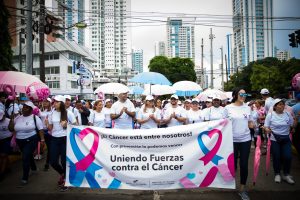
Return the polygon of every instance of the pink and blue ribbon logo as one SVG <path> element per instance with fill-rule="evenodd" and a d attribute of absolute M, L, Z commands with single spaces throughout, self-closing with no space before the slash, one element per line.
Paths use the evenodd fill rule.
<path fill-rule="evenodd" d="M 200 148 L 205 155 L 201 158 L 198 160 L 202 160 L 204 163 L 204 165 L 206 165 L 211 161 L 216 165 L 218 165 L 219 160 L 223 159 L 223 157 L 217 155 L 217 153 L 221 145 L 222 141 L 222 134 L 220 130 L 216 129 L 211 129 L 213 130 L 201 132 L 198 136 L 198 143 L 200 147 Z M 206 147 L 202 139 L 202 136 L 205 135 L 209 136 L 211 139 L 215 134 L 219 135 L 216 143 L 214 147 L 210 150 Z"/>
<path fill-rule="evenodd" d="M 69 139 L 70 141 L 71 147 L 78 162 L 73 163 L 69 157 L 66 157 L 70 165 L 69 180 L 72 185 L 79 187 L 82 183 L 85 177 L 91 188 L 101 188 L 95 178 L 95 172 L 103 168 L 103 167 L 93 162 L 95 160 L 95 156 L 98 149 L 99 143 L 99 134 L 91 128 L 86 128 L 82 130 L 76 128 L 72 128 Z M 86 156 L 82 153 L 76 142 L 76 136 L 82 141 L 88 134 L 92 134 L 94 138 L 93 143 L 89 152 Z M 122 182 L 114 178 L 112 182 L 109 186 L 109 188 L 114 189 L 118 188 Z"/>

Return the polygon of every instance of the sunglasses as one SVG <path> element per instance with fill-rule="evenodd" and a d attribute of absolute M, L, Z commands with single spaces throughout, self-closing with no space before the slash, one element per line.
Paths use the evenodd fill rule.
<path fill-rule="evenodd" d="M 250 96 L 249 94 L 245 93 L 239 93 L 240 98 L 241 97 L 245 97 Z"/>

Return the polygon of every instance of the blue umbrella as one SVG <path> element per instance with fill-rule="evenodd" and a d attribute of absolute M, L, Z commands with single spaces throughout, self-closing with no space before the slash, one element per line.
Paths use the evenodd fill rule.
<path fill-rule="evenodd" d="M 130 91 L 129 92 L 130 94 L 134 94 L 138 95 L 143 94 L 144 90 L 144 89 L 139 86 L 133 86 L 129 87 Z"/>
<path fill-rule="evenodd" d="M 152 84 L 167 85 L 171 85 L 171 82 L 163 75 L 159 73 L 155 72 L 143 72 L 138 74 L 128 81 L 130 82 L 134 82 L 148 84 Z"/>

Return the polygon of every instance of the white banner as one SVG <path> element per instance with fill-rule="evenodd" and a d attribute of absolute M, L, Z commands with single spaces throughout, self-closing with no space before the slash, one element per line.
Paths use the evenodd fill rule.
<path fill-rule="evenodd" d="M 78 187 L 100 188 L 148 190 L 188 188 L 208 187 L 225 188 L 235 188 L 233 147 L 232 134 L 232 125 L 230 120 L 226 119 L 167 128 L 151 129 L 139 129 L 131 130 L 109 129 L 90 127 L 69 127 L 67 139 L 67 168 L 66 185 Z"/>

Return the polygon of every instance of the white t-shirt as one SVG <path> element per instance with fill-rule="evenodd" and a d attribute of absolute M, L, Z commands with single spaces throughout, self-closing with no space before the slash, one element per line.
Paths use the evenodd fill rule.
<path fill-rule="evenodd" d="M 70 111 L 74 116 L 76 121 L 76 118 L 78 118 L 78 122 L 82 122 L 81 121 L 81 116 L 77 108 L 69 106 L 71 107 L 67 108 L 67 111 Z M 82 123 L 78 123 L 80 124 Z"/>
<path fill-rule="evenodd" d="M 63 137 L 67 135 L 67 130 L 62 127 L 60 123 L 61 116 L 61 112 L 57 112 L 55 109 L 49 117 L 48 120 L 49 120 L 49 124 L 53 125 L 52 134 L 53 137 Z M 75 117 L 73 113 L 67 110 L 67 115 L 68 123 L 71 124 L 77 123 Z"/>
<path fill-rule="evenodd" d="M 39 117 L 41 118 L 43 125 L 43 129 L 46 130 L 47 128 L 46 123 L 45 125 L 45 120 L 49 118 L 49 117 L 52 113 L 51 109 L 50 111 L 45 110 L 40 112 L 39 113 Z"/>
<path fill-rule="evenodd" d="M 91 123 L 93 123 L 93 126 L 103 128 L 105 128 L 105 122 L 106 124 L 105 118 L 105 114 L 103 109 L 102 108 L 101 112 L 97 112 L 96 110 L 91 111 L 89 119 L 90 124 Z"/>
<path fill-rule="evenodd" d="M 265 113 L 268 114 L 269 110 L 273 107 L 274 103 L 274 99 L 272 97 L 268 97 L 267 99 L 266 97 L 265 103 L 265 107 L 264 105 L 265 109 Z"/>
<path fill-rule="evenodd" d="M 272 131 L 273 132 L 278 135 L 288 135 L 289 133 L 290 128 L 293 124 L 294 119 L 293 118 L 289 113 L 285 111 L 281 114 L 277 114 L 275 111 L 268 113 L 266 117 L 264 126 L 271 129 Z M 273 135 L 271 133 L 271 140 L 276 141 Z"/>
<path fill-rule="evenodd" d="M 181 106 L 177 106 L 176 108 L 171 107 L 173 106 L 168 106 L 168 107 L 164 113 L 164 118 L 165 120 L 169 119 L 172 114 L 173 114 L 174 112 L 177 117 L 182 117 L 187 118 L 187 114 L 186 110 L 182 107 Z M 166 125 L 169 127 L 181 125 L 183 125 L 183 123 L 173 118 L 172 118 L 170 122 Z"/>
<path fill-rule="evenodd" d="M 214 120 L 223 119 L 225 115 L 224 112 L 224 107 L 220 106 L 217 108 L 213 106 L 212 105 L 211 107 L 204 109 L 202 113 L 202 117 L 204 121 L 210 121 Z"/>
<path fill-rule="evenodd" d="M 37 127 L 38 130 L 43 130 L 43 125 L 41 119 L 37 116 L 33 115 L 27 116 L 19 115 L 21 116 L 16 117 L 14 123 L 15 124 L 14 129 L 16 133 L 16 138 L 19 139 L 25 139 L 30 137 L 36 134 L 36 127 Z M 34 119 L 33 117 L 37 118 L 36 119 L 36 126 L 35 125 Z"/>
<path fill-rule="evenodd" d="M 112 122 L 110 114 L 111 114 L 111 108 L 103 107 L 103 109 L 105 116 L 105 127 L 111 127 L 112 123 L 111 125 Z"/>
<path fill-rule="evenodd" d="M 154 112 L 153 108 L 147 108 L 145 113 L 144 111 L 144 107 L 142 105 L 142 108 L 140 108 L 136 118 L 140 120 L 143 120 L 148 119 L 150 114 L 153 114 L 156 119 L 161 119 L 160 110 L 156 108 Z M 150 119 L 150 120 L 142 124 L 141 125 L 140 129 L 146 129 L 157 128 L 157 123 L 152 119 Z"/>
<path fill-rule="evenodd" d="M 188 120 L 187 118 L 189 124 L 201 122 L 203 121 L 202 116 L 202 111 L 200 110 L 195 111 L 192 109 L 191 109 L 187 111 L 187 116 Z"/>
<path fill-rule="evenodd" d="M 125 107 L 127 107 L 127 110 L 130 112 L 135 112 L 135 108 L 133 103 L 128 99 L 123 103 L 119 101 L 118 101 L 113 104 L 111 108 L 111 114 L 120 114 L 121 110 Z M 113 121 L 115 121 L 114 128 L 127 129 L 132 129 L 132 117 L 131 117 L 124 112 L 123 113 L 119 118 L 118 118 Z"/>
<path fill-rule="evenodd" d="M 9 123 L 10 119 L 8 118 L 6 118 L 2 121 L 0 121 L 0 139 L 3 139 L 8 138 L 12 136 L 12 132 L 9 131 L 8 128 Z"/>
<path fill-rule="evenodd" d="M 226 106 L 225 109 L 224 114 L 225 112 L 225 117 L 229 118 L 232 120 L 232 124 L 233 142 L 243 142 L 250 141 L 251 139 L 250 130 L 248 126 L 248 121 L 253 121 L 251 113 L 251 108 L 245 104 L 244 104 L 240 106 L 235 106 L 233 103 Z"/>
<path fill-rule="evenodd" d="M 13 111 L 14 108 L 14 114 L 19 114 L 20 110 L 19 105 L 15 103 L 14 104 L 10 104 L 7 110 L 8 115 L 11 116 L 11 115 Z"/>

